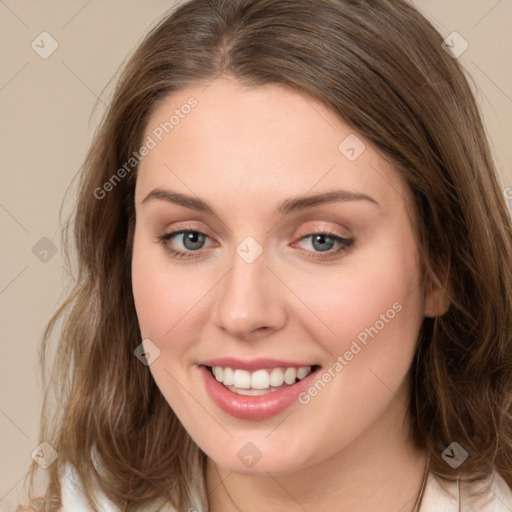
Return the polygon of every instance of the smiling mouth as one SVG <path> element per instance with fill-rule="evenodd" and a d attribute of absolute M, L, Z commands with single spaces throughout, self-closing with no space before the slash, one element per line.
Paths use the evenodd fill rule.
<path fill-rule="evenodd" d="M 317 371 L 321 367 L 317 365 L 312 366 L 294 367 L 280 367 L 259 369 L 251 372 L 243 369 L 235 369 L 230 367 L 212 366 L 205 366 L 212 376 L 227 389 L 232 392 L 240 395 L 251 396 L 265 395 L 279 390 L 291 387 L 312 373 Z"/>

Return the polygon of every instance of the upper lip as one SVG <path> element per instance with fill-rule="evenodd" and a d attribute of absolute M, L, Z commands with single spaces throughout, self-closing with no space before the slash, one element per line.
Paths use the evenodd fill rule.
<path fill-rule="evenodd" d="M 200 364 L 206 366 L 213 366 L 228 367 L 236 369 L 242 369 L 248 371 L 254 371 L 260 369 L 282 367 L 286 368 L 290 367 L 301 368 L 299 367 L 318 366 L 310 363 L 304 363 L 280 360 L 269 358 L 260 358 L 248 360 L 239 359 L 231 357 L 223 357 L 219 358 L 209 359 L 201 362 Z"/>

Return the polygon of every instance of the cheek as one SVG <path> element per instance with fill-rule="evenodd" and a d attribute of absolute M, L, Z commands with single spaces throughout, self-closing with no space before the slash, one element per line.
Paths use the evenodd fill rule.
<path fill-rule="evenodd" d="M 137 315 L 142 337 L 161 341 L 172 334 L 175 325 L 186 315 L 189 303 L 197 293 L 197 289 L 187 285 L 179 272 L 169 273 L 169 266 L 162 248 L 144 239 L 136 230 L 132 260 L 132 289 Z"/>
<path fill-rule="evenodd" d="M 161 357 L 154 359 L 149 368 L 156 383 L 169 404 L 180 418 L 187 418 L 190 413 L 187 409 L 189 405 L 189 397 L 180 384 L 185 378 L 184 372 L 186 350 L 190 343 L 190 338 L 185 331 L 194 311 L 193 304 L 197 303 L 201 290 L 190 285 L 190 278 L 183 272 L 172 268 L 163 249 L 146 240 L 135 232 L 132 260 L 132 288 L 138 322 L 143 340 L 148 339 L 158 347 Z"/>
<path fill-rule="evenodd" d="M 336 267 L 332 266 L 332 272 L 302 273 L 299 280 L 295 274 L 295 283 L 294 290 L 307 306 L 309 311 L 300 317 L 303 325 L 308 328 L 333 356 L 349 350 L 353 340 L 358 339 L 363 343 L 371 339 L 389 338 L 390 345 L 396 343 L 414 345 L 423 316 L 422 289 L 420 283 L 420 271 L 415 243 L 412 237 L 401 237 L 398 233 L 396 237 L 387 236 L 389 241 L 376 240 L 374 246 L 353 258 L 349 257 Z M 291 280 L 294 276 L 290 274 L 286 279 Z"/>
<path fill-rule="evenodd" d="M 317 389 L 325 390 L 320 393 L 314 389 L 303 398 L 303 404 L 309 403 L 316 412 L 330 410 L 329 421 L 342 421 L 347 410 L 357 410 L 361 428 L 381 413 L 393 395 L 397 393 L 407 374 L 414 356 L 419 331 L 424 318 L 422 289 L 419 285 L 421 276 L 417 258 L 416 248 L 412 239 L 397 245 L 395 250 L 376 251 L 372 257 L 359 258 L 355 265 L 346 265 L 346 271 L 331 275 L 330 279 L 316 286 L 308 296 L 311 309 L 315 310 L 329 328 L 321 327 L 322 336 L 317 336 L 317 340 L 332 356 L 325 373 L 326 386 L 318 382 Z M 329 408 L 331 403 L 340 403 L 340 408 Z M 315 283 L 311 279 L 309 289 Z"/>
<path fill-rule="evenodd" d="M 421 288 L 417 285 L 420 277 L 414 251 L 388 252 L 367 260 L 345 272 L 340 272 L 320 281 L 311 278 L 301 289 L 305 303 L 323 320 L 320 324 L 316 316 L 308 315 L 309 320 L 303 320 L 302 326 L 312 332 L 316 340 L 331 356 L 319 377 L 300 398 L 299 402 L 309 416 L 319 418 L 316 426 L 319 437 L 323 438 L 328 450 L 351 441 L 377 419 L 389 405 L 393 397 L 399 395 L 404 390 L 403 385 L 413 359 L 418 335 L 423 320 Z M 331 425 L 345 425 L 343 432 L 335 432 Z M 302 416 L 298 414 L 295 428 L 299 429 Z"/>
<path fill-rule="evenodd" d="M 165 382 L 165 387 L 176 389 L 176 383 L 169 380 L 167 370 L 184 378 L 191 364 L 196 362 L 190 350 L 202 337 L 201 331 L 208 320 L 209 310 L 207 306 L 208 295 L 215 287 L 219 280 L 218 274 L 208 269 L 203 270 L 197 265 L 181 264 L 170 260 L 170 257 L 160 245 L 151 242 L 141 230 L 141 234 L 135 233 L 132 261 L 132 289 L 136 311 L 142 339 L 150 339 L 159 349 L 162 357 L 155 360 L 150 369 L 158 383 Z"/>

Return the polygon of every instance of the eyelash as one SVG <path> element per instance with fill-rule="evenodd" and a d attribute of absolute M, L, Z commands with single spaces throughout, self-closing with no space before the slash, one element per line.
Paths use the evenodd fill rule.
<path fill-rule="evenodd" d="M 342 237 L 333 233 L 323 231 L 319 232 L 310 233 L 300 238 L 302 240 L 314 236 L 323 236 L 328 237 L 340 244 L 338 249 L 323 252 L 313 251 L 305 251 L 308 252 L 315 252 L 314 256 L 310 254 L 306 254 L 307 257 L 314 260 L 326 260 L 334 257 L 334 255 L 345 252 L 353 247 L 355 240 Z M 174 258 L 179 259 L 186 259 L 199 257 L 192 254 L 201 251 L 201 249 L 194 251 L 181 251 L 171 248 L 169 244 L 170 239 L 177 235 L 191 233 L 197 233 L 209 238 L 208 235 L 197 230 L 187 229 L 184 229 L 157 236 L 155 241 L 163 246 L 166 251 Z"/>

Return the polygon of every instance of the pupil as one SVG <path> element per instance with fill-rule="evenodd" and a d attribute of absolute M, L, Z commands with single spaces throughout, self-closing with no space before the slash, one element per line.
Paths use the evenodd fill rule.
<path fill-rule="evenodd" d="M 203 240 L 200 240 L 204 237 L 200 233 L 194 232 L 187 232 L 184 241 L 185 246 L 187 246 L 187 242 L 191 242 L 193 246 L 191 247 L 186 247 L 189 249 L 195 249 L 200 248 L 201 243 L 202 244 Z M 199 246 L 200 247 L 195 247 L 194 244 L 198 244 Z"/>
<path fill-rule="evenodd" d="M 314 238 L 313 244 L 314 246 L 316 241 L 320 241 L 331 240 L 332 242 L 332 238 L 328 236 L 324 235 L 316 235 Z M 319 247 L 320 251 L 324 251 L 330 249 L 330 247 L 328 247 L 326 248 L 324 244 L 321 244 Z"/>

